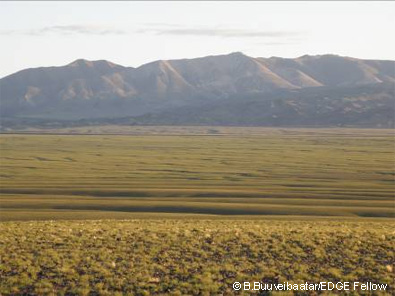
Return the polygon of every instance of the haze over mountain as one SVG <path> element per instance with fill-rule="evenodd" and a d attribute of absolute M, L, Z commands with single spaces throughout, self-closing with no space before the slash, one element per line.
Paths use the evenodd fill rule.
<path fill-rule="evenodd" d="M 118 65 L 103 60 L 97 61 L 77 60 L 65 66 L 27 69 L 0 79 L 0 111 L 2 128 L 35 125 L 114 124 L 212 125 L 305 126 L 345 126 L 394 127 L 395 107 L 395 61 L 373 60 L 364 60 L 333 55 L 305 56 L 293 59 L 275 57 L 267 58 L 252 58 L 239 52 L 226 55 L 189 59 L 157 61 L 135 68 Z"/>

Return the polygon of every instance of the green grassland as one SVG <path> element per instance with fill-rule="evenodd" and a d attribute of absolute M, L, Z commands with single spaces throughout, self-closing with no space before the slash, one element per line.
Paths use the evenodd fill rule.
<path fill-rule="evenodd" d="M 292 292 L 256 293 L 260 295 L 394 295 L 395 236 L 394 205 L 395 150 L 394 130 L 221 128 L 125 127 L 121 129 L 88 127 L 71 130 L 56 130 L 41 134 L 0 134 L 0 291 L 0 295 L 242 295 L 232 290 L 232 282 L 257 281 L 268 283 L 317 283 L 323 281 L 355 281 L 388 284 L 389 288 L 384 292 L 361 291 L 337 292 Z"/>
<path fill-rule="evenodd" d="M 394 222 L 375 221 L 297 220 L 211 220 L 177 219 L 61 221 L 40 221 L 2 222 L 0 255 L 2 259 L 0 266 L 0 294 L 7 295 L 240 295 L 231 289 L 234 281 L 259 281 L 267 283 L 318 283 L 322 281 L 348 281 L 371 282 L 389 285 L 385 292 L 365 291 L 349 291 L 346 295 L 393 295 L 395 286 L 393 274 L 395 233 Z M 286 292 L 264 293 L 259 295 L 332 295 L 340 292 Z"/>
<path fill-rule="evenodd" d="M 132 218 L 138 213 L 176 213 L 210 215 L 281 215 L 367 217 L 393 217 L 395 212 L 394 205 L 394 134 L 392 130 L 357 130 L 337 129 L 333 130 L 238 128 L 185 129 L 151 128 L 149 135 L 140 135 L 141 127 L 136 134 L 109 135 L 0 135 L 0 164 L 1 220 L 31 219 L 32 215 L 38 218 L 60 219 L 70 217 L 91 218 Z"/>

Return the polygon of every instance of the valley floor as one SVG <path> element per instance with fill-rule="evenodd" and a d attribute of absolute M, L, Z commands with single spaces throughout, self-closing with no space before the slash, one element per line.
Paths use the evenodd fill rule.
<path fill-rule="evenodd" d="M 394 130 L 219 128 L 185 128 L 177 129 L 152 127 L 145 129 L 140 127 L 120 134 L 90 134 L 81 130 L 72 134 L 0 134 L 0 295 L 246 295 L 232 289 L 233 282 L 256 281 L 270 284 L 332 281 L 367 282 L 390 285 L 385 291 L 376 292 L 360 290 L 350 291 L 349 295 L 393 295 L 395 285 L 393 277 L 395 229 L 394 184 Z M 261 291 L 259 295 L 331 295 L 345 292 L 297 292 L 287 291 L 270 293 Z"/>
<path fill-rule="evenodd" d="M 132 218 L 131 213 L 167 213 L 258 216 L 269 215 L 368 217 L 394 217 L 395 212 L 394 205 L 394 132 L 390 130 L 314 129 L 216 128 L 146 128 L 147 135 L 138 133 L 145 129 L 137 126 L 135 134 L 115 135 L 0 135 L 0 164 L 1 220 L 51 219 L 80 217 L 82 212 L 87 213 L 85 218 Z"/>

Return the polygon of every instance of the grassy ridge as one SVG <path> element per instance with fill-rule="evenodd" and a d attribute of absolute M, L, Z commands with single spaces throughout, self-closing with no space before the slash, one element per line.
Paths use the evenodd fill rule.
<path fill-rule="evenodd" d="M 394 217 L 394 149 L 393 136 L 389 130 L 357 130 L 353 133 L 348 130 L 284 130 L 246 128 L 244 136 L 239 129 L 216 130 L 217 135 L 114 135 L 0 135 L 0 142 L 0 185 L 2 214 L 0 219 L 9 220 L 13 213 L 15 219 L 25 219 L 26 213 L 37 211 L 59 211 L 155 212 L 234 215 L 293 215 L 387 217 Z"/>

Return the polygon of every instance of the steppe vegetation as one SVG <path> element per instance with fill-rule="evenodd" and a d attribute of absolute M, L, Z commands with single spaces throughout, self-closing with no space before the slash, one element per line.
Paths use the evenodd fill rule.
<path fill-rule="evenodd" d="M 2 295 L 228 295 L 240 294 L 232 291 L 232 282 L 261 281 L 267 283 L 281 283 L 286 281 L 292 283 L 317 283 L 321 281 L 355 281 L 388 284 L 390 288 L 380 294 L 369 291 L 350 291 L 350 295 L 391 295 L 395 292 L 393 273 L 395 232 L 393 222 L 361 221 L 322 221 L 313 219 L 302 221 L 251 220 L 227 220 L 152 219 L 148 220 L 46 221 L 3 222 L 0 237 L 2 243 L 0 273 L 2 281 L 0 291 Z M 278 295 L 294 295 L 289 291 Z"/>
<path fill-rule="evenodd" d="M 121 218 L 130 217 L 130 213 L 140 212 L 246 215 L 294 215 L 372 217 L 394 217 L 394 134 L 389 130 L 306 130 L 244 129 L 212 129 L 208 129 L 212 135 L 203 134 L 187 135 L 82 135 L 0 135 L 1 163 L 0 181 L 2 220 L 31 219 L 32 216 L 52 219 L 78 217 L 111 218 L 110 213 Z"/>
<path fill-rule="evenodd" d="M 261 281 L 267 283 L 316 283 L 322 281 L 355 281 L 388 284 L 387 292 L 351 291 L 346 295 L 394 295 L 394 243 L 395 239 L 394 204 L 394 134 L 392 130 L 316 130 L 244 128 L 149 128 L 149 134 L 140 127 L 133 132 L 125 128 L 122 135 L 83 135 L 78 133 L 101 133 L 97 131 L 77 130 L 74 135 L 4 134 L 0 136 L 0 259 L 0 295 L 233 295 L 232 282 Z M 288 291 L 262 295 L 308 295 Z M 309 295 L 332 295 L 333 291 Z"/>

